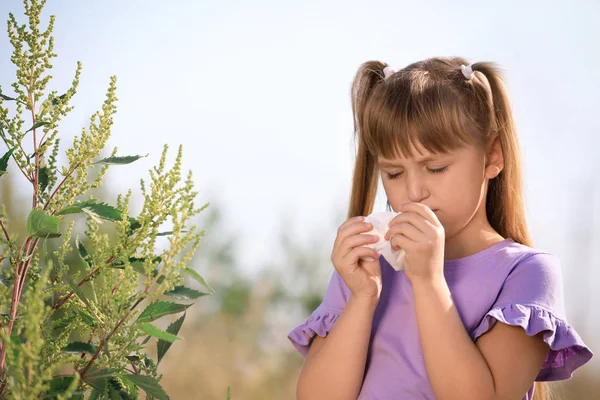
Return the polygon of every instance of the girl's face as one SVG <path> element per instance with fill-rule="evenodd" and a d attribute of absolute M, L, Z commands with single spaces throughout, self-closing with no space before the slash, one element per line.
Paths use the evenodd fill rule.
<path fill-rule="evenodd" d="M 488 153 L 487 167 L 483 151 L 473 146 L 466 146 L 445 154 L 435 155 L 430 153 L 419 144 L 411 149 L 415 157 L 408 159 L 378 159 L 382 182 L 389 202 L 394 212 L 405 202 L 419 202 L 432 209 L 444 227 L 447 238 L 453 236 L 470 223 L 485 229 L 489 227 L 485 208 L 488 180 L 497 176 L 503 167 L 502 153 L 499 140 L 495 140 Z"/>

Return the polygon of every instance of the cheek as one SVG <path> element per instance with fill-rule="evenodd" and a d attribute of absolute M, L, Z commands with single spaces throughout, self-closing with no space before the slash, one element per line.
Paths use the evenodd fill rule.
<path fill-rule="evenodd" d="M 382 183 L 386 197 L 392 206 L 396 205 L 400 206 L 399 205 L 404 202 L 406 197 L 405 192 L 402 186 L 394 183 L 393 181 L 389 182 L 383 181 Z"/>
<path fill-rule="evenodd" d="M 447 223 L 453 223 L 460 224 L 471 219 L 480 206 L 485 200 L 483 190 L 483 182 L 481 182 L 481 177 L 475 176 L 468 174 L 464 174 L 457 179 L 450 185 L 445 188 L 443 203 L 445 212 L 443 216 L 447 218 Z"/>
<path fill-rule="evenodd" d="M 445 196 L 444 203 L 448 202 L 453 208 L 460 209 L 471 208 L 477 203 L 480 196 L 481 186 L 476 178 L 465 175 L 448 184 L 444 192 Z"/>

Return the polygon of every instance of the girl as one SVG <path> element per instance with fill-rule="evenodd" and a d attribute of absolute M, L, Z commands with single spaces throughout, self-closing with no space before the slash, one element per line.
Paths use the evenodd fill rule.
<path fill-rule="evenodd" d="M 461 400 L 546 398 L 543 387 L 533 382 L 567 379 L 593 355 L 565 317 L 560 261 L 553 254 L 534 249 L 526 226 L 518 139 L 498 66 L 487 62 L 471 64 L 461 58 L 431 58 L 397 70 L 373 60 L 362 64 L 352 84 L 352 106 L 358 147 L 348 219 L 339 227 L 331 256 L 335 269 L 321 304 L 305 322 L 291 331 L 287 337 L 306 358 L 299 377 L 297 395 L 300 400 L 370 399 L 377 400 L 419 399 Z M 397 273 L 370 245 L 379 239 L 366 233 L 373 227 L 362 219 L 373 210 L 379 174 L 388 200 L 388 209 L 396 213 L 385 236 L 394 251 L 405 250 L 405 267 Z"/>

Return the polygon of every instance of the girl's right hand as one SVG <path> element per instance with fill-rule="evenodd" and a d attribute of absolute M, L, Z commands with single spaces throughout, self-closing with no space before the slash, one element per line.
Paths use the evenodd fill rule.
<path fill-rule="evenodd" d="M 368 234 L 361 234 L 372 230 L 374 225 L 363 221 L 364 217 L 358 216 L 347 220 L 339 227 L 336 239 L 334 243 L 331 260 L 336 270 L 351 291 L 353 296 L 374 300 L 378 300 L 381 293 L 382 284 L 381 279 L 381 268 L 379 260 L 379 254 L 373 249 L 360 246 L 375 243 L 380 239 L 377 236 Z M 375 261 L 366 261 L 360 257 L 370 257 Z"/>

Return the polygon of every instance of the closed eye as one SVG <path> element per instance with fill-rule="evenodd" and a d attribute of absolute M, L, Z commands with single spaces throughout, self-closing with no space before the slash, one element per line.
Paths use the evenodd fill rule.
<path fill-rule="evenodd" d="M 428 172 L 435 174 L 437 174 L 445 172 L 448 168 L 446 165 L 445 167 L 437 169 L 428 169 Z M 399 177 L 402 173 L 402 172 L 392 174 L 388 173 L 387 174 L 388 179 L 395 179 Z"/>

